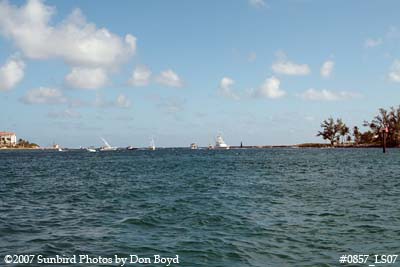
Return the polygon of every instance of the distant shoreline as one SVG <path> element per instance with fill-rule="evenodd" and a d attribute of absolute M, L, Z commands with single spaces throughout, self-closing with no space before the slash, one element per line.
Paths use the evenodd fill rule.
<path fill-rule="evenodd" d="M 362 144 L 358 145 L 352 144 L 348 144 L 333 146 L 329 144 L 325 143 L 302 143 L 304 144 L 288 145 L 265 145 L 243 146 L 230 146 L 230 149 L 261 149 L 284 148 L 299 148 L 297 149 L 306 148 L 316 148 L 332 149 L 355 148 L 379 148 L 383 147 L 379 144 Z M 27 147 L 0 147 L 0 151 L 3 150 L 8 151 L 17 150 L 30 150 L 51 151 L 57 151 L 58 149 L 53 148 L 35 147 L 31 148 Z M 159 149 L 183 149 L 187 148 L 190 149 L 190 147 L 159 147 Z M 68 147 L 62 149 L 71 150 L 83 150 L 78 148 L 66 148 Z M 119 150 L 124 150 L 126 147 L 120 147 Z M 207 147 L 200 147 L 201 150 L 207 149 Z M 391 148 L 400 148 L 396 146 L 394 147 L 388 147 Z M 141 149 L 147 149 L 145 148 L 138 148 Z"/>

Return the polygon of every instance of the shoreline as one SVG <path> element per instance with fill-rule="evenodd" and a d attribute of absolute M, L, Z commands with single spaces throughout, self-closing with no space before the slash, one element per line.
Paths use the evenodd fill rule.
<path fill-rule="evenodd" d="M 298 149 L 307 148 L 330 149 L 336 149 L 355 148 L 359 149 L 366 148 L 382 148 L 382 146 L 378 144 L 370 144 L 356 145 L 352 144 L 346 145 L 332 146 L 328 144 L 320 143 L 303 143 L 305 144 L 287 145 L 265 145 L 243 146 L 230 146 L 230 149 L 265 149 L 288 148 L 293 148 Z M 58 151 L 54 148 L 48 148 L 36 147 L 32 148 L 26 147 L 0 147 L 0 151 L 18 151 L 23 150 L 46 151 Z M 160 147 L 157 149 L 190 149 L 190 147 Z M 77 148 L 63 148 L 66 150 L 81 150 L 83 149 Z M 198 147 L 202 150 L 207 149 L 207 147 Z M 397 145 L 392 147 L 386 147 L 389 148 L 399 148 Z M 125 147 L 120 147 L 119 150 L 125 150 Z M 138 149 L 141 150 L 141 148 Z M 147 148 L 142 148 L 145 149 Z"/>

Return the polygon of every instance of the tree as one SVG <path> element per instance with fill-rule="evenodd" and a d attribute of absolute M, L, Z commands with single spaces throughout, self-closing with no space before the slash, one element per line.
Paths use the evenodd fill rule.
<path fill-rule="evenodd" d="M 368 126 L 377 138 L 382 140 L 383 136 L 383 132 L 387 126 L 388 130 L 387 141 L 388 146 L 398 146 L 400 143 L 400 107 L 397 108 L 391 107 L 389 112 L 383 108 L 379 109 L 379 114 L 373 118 L 372 122 L 365 121 L 363 126 Z"/>
<path fill-rule="evenodd" d="M 361 137 L 361 133 L 358 127 L 359 126 L 354 126 L 353 131 L 354 141 L 357 146 L 360 142 Z"/>
<path fill-rule="evenodd" d="M 340 120 L 340 125 L 338 126 L 339 128 L 339 132 L 342 137 L 342 145 L 346 139 L 346 137 L 349 133 L 349 127 L 345 126 L 347 125 L 345 124 L 341 121 Z"/>
<path fill-rule="evenodd" d="M 341 129 L 344 125 L 341 119 L 337 119 L 335 123 L 335 120 L 331 117 L 326 120 L 324 120 L 321 124 L 322 131 L 318 132 L 317 136 L 321 136 L 325 140 L 329 140 L 331 144 L 331 146 L 334 146 L 340 139 L 340 133 Z"/>
<path fill-rule="evenodd" d="M 374 143 L 375 139 L 376 139 L 376 135 L 372 132 L 371 131 L 367 131 L 361 134 L 360 135 L 360 144 L 370 144 Z"/>

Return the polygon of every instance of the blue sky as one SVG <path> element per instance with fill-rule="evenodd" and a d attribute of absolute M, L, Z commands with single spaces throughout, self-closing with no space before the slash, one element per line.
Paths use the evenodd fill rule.
<path fill-rule="evenodd" d="M 2 108 L 0 119 L 0 130 L 15 131 L 19 137 L 47 146 L 55 142 L 65 146 L 77 147 L 102 144 L 99 137 L 104 137 L 114 146 L 148 146 L 151 135 L 155 138 L 157 146 L 187 146 L 194 141 L 203 146 L 213 143 L 216 135 L 221 132 L 229 145 L 280 144 L 290 144 L 321 141 L 315 135 L 322 120 L 330 116 L 342 117 L 349 126 L 360 125 L 371 118 L 379 108 L 400 105 L 400 21 L 396 12 L 400 7 L 399 1 L 319 1 L 306 0 L 166 1 L 39 1 L 0 1 L 0 104 Z"/>

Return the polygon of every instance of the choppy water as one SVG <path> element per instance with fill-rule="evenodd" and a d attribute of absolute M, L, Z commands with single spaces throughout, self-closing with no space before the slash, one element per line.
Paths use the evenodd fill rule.
<path fill-rule="evenodd" d="M 131 255 L 147 256 L 158 254 L 171 257 L 178 254 L 181 266 L 339 266 L 340 254 L 400 254 L 400 150 L 391 150 L 384 156 L 379 149 L 280 149 L 219 151 L 170 149 L 153 151 L 126 151 L 91 153 L 86 152 L 0 151 L 0 266 L 5 254 L 22 254 L 63 255 L 86 254 L 94 256 Z M 162 266 L 149 264 L 128 266 Z"/>

